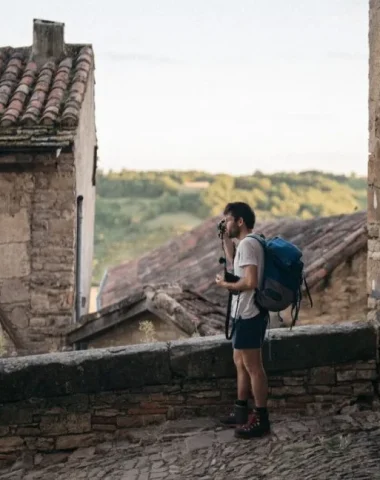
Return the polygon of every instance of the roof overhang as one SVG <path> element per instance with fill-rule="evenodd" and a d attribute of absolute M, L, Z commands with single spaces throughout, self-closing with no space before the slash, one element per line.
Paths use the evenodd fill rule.
<path fill-rule="evenodd" d="M 76 325 L 73 328 L 66 336 L 67 343 L 70 345 L 87 341 L 127 321 L 132 319 L 136 316 L 150 311 L 145 298 L 144 298 L 137 301 L 134 305 L 130 305 L 128 301 L 125 306 L 119 304 L 117 308 L 107 309 L 110 311 L 102 312 L 96 312 L 96 314 L 90 315 L 88 320 L 82 324 Z"/>
<path fill-rule="evenodd" d="M 31 128 L 27 129 L 23 128 L 10 128 L 6 129 L 0 128 L 0 153 L 7 151 L 11 151 L 23 149 L 24 150 L 47 148 L 67 148 L 73 145 L 76 134 L 76 129 L 71 129 L 57 130 L 57 128 Z"/>

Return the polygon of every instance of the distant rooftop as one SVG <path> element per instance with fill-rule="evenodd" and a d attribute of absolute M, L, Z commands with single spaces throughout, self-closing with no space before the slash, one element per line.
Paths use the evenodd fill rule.
<path fill-rule="evenodd" d="M 188 232 L 174 238 L 160 247 L 140 257 L 109 269 L 104 278 L 99 295 L 99 299 L 102 307 L 115 303 L 129 296 L 143 285 L 151 283 L 176 282 L 182 285 L 187 285 L 193 290 L 206 296 L 219 303 L 224 303 L 225 292 L 215 287 L 215 276 L 221 269 L 218 260 L 222 253 L 220 240 L 217 236 L 216 225 L 220 217 L 214 217 Z M 293 242 L 303 250 L 307 278 L 311 287 L 327 274 L 331 272 L 348 258 L 367 246 L 366 212 L 357 212 L 352 214 L 316 218 L 305 220 L 288 218 L 258 223 L 255 231 L 270 236 L 280 235 Z"/>

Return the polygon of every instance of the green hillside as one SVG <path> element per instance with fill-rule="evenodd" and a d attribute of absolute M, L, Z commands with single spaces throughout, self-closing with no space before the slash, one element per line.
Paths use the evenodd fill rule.
<path fill-rule="evenodd" d="M 289 173 L 277 173 L 269 176 L 256 171 L 252 176 L 211 175 L 203 172 L 181 172 L 177 171 L 155 172 L 122 171 L 106 174 L 99 172 L 97 178 L 96 229 L 95 237 L 94 284 L 99 282 L 106 268 L 131 259 L 162 244 L 173 236 L 184 232 L 196 226 L 206 218 L 220 213 L 227 202 L 236 200 L 245 201 L 254 207 L 259 219 L 288 216 L 306 218 L 352 212 L 358 209 L 366 209 L 366 179 L 352 175 L 348 177 L 322 173 L 317 171 L 310 171 L 297 174 Z"/>

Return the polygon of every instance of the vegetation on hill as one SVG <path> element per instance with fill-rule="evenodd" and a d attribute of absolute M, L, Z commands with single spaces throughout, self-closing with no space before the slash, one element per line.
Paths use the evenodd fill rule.
<path fill-rule="evenodd" d="M 249 203 L 255 210 L 259 219 L 288 216 L 306 218 L 346 213 L 366 209 L 366 179 L 362 177 L 327 174 L 316 171 L 310 171 L 299 173 L 278 173 L 270 175 L 256 172 L 250 176 L 232 176 L 224 174 L 214 175 L 208 173 L 195 171 L 183 172 L 178 171 L 144 172 L 123 170 L 119 172 L 98 173 L 97 184 L 94 283 L 99 282 L 106 268 L 129 260 L 160 245 L 172 237 L 196 226 L 208 217 L 219 214 L 227 202 L 239 200 Z"/>

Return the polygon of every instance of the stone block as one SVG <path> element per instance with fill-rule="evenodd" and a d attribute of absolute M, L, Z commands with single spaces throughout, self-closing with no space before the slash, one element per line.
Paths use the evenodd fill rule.
<path fill-rule="evenodd" d="M 309 385 L 335 385 L 336 381 L 336 373 L 334 368 L 326 366 L 327 367 L 321 367 L 313 368 L 310 370 Z"/>
<path fill-rule="evenodd" d="M 31 450 L 34 450 L 42 452 L 54 450 L 54 438 L 48 437 L 36 437 L 32 436 L 34 437 L 25 437 L 25 443 L 27 448 Z"/>
<path fill-rule="evenodd" d="M 48 321 L 47 318 L 43 317 L 32 317 L 31 319 L 30 317 L 29 323 L 30 327 L 44 327 L 46 326 Z"/>
<path fill-rule="evenodd" d="M 369 239 L 368 242 L 368 251 L 371 252 L 379 252 L 380 250 L 380 243 L 379 239 Z"/>
<path fill-rule="evenodd" d="M 13 308 L 10 314 L 10 319 L 13 325 L 20 329 L 27 328 L 29 325 L 29 321 L 30 313 L 26 308 L 21 306 L 16 306 L 18 307 Z"/>
<path fill-rule="evenodd" d="M 48 231 L 49 231 L 49 235 L 52 234 L 52 235 L 57 234 L 62 235 L 73 236 L 74 232 L 74 224 L 73 219 L 69 219 L 69 220 L 60 218 L 62 219 L 49 220 L 49 224 Z"/>
<path fill-rule="evenodd" d="M 1 227 L 0 232 L 0 244 L 4 244 L 24 242 L 28 242 L 31 237 L 31 233 L 29 216 L 29 212 L 24 208 L 23 208 L 16 213 L 12 215 L 4 213 L 0 213 L 0 223 Z"/>
<path fill-rule="evenodd" d="M 15 279 L 13 278 L 2 280 L 2 283 L 0 293 L 0 304 L 16 303 L 20 303 L 29 301 L 29 286 L 28 282 L 24 279 L 19 278 Z"/>
<path fill-rule="evenodd" d="M 0 440 L 0 453 L 13 452 L 16 450 L 22 449 L 24 442 L 23 438 L 19 436 L 13 436 L 9 437 L 1 437 Z"/>
<path fill-rule="evenodd" d="M 348 370 L 344 371 L 338 371 L 337 374 L 337 378 L 338 382 L 346 382 L 353 381 L 357 379 L 357 375 L 356 370 Z"/>
<path fill-rule="evenodd" d="M 143 426 L 154 425 L 160 424 L 166 421 L 167 418 L 166 415 L 162 414 L 144 414 L 143 417 Z"/>
<path fill-rule="evenodd" d="M 97 424 L 97 425 L 101 424 L 116 425 L 117 422 L 115 421 L 117 420 L 116 416 L 111 416 L 113 417 L 107 416 L 92 415 L 91 422 L 93 424 Z"/>
<path fill-rule="evenodd" d="M 92 429 L 93 431 L 108 432 L 113 432 L 117 429 L 116 425 L 108 424 L 92 424 Z"/>
<path fill-rule="evenodd" d="M 55 205 L 57 201 L 57 191 L 51 190 L 37 190 L 34 197 L 35 207 L 36 208 L 44 210 L 55 208 Z"/>
<path fill-rule="evenodd" d="M 327 385 L 308 385 L 307 388 L 308 393 L 313 394 L 322 394 L 331 393 L 332 391 L 332 387 Z"/>
<path fill-rule="evenodd" d="M 369 186 L 367 196 L 367 213 L 368 223 L 376 222 L 380 222 L 380 189 L 379 191 L 380 177 L 377 181 L 377 186 Z"/>
<path fill-rule="evenodd" d="M 374 387 L 372 383 L 373 382 L 366 382 L 364 383 L 355 383 L 353 386 L 353 391 L 355 396 L 363 395 L 372 397 L 374 394 Z"/>
<path fill-rule="evenodd" d="M 30 260 L 28 252 L 28 247 L 26 243 L 9 243 L 9 244 L 0 244 L 0 278 L 4 279 L 26 277 L 30 272 Z"/>
<path fill-rule="evenodd" d="M 127 428 L 139 427 L 143 425 L 143 419 L 142 415 L 129 415 L 127 416 L 121 416 L 117 417 L 117 426 L 120 427 L 129 427 Z"/>
<path fill-rule="evenodd" d="M 42 434 L 47 436 L 54 435 L 60 435 L 70 433 L 85 433 L 91 430 L 91 413 L 81 413 L 77 414 L 73 413 L 68 414 L 56 415 L 42 415 L 40 422 L 40 429 Z"/>
<path fill-rule="evenodd" d="M 305 377 L 283 377 L 282 380 L 283 385 L 287 386 L 304 385 L 305 383 Z M 272 378 L 268 379 L 271 380 L 271 379 Z"/>
<path fill-rule="evenodd" d="M 69 172 L 65 172 L 60 174 L 51 175 L 49 179 L 49 188 L 57 192 L 59 196 L 63 192 L 67 190 L 74 195 L 75 183 L 75 178 L 73 174 Z"/>
<path fill-rule="evenodd" d="M 67 450 L 79 448 L 92 446 L 98 444 L 98 435 L 94 433 L 87 433 L 89 434 L 67 435 L 61 436 L 57 438 L 56 443 L 56 450 Z"/>
<path fill-rule="evenodd" d="M 50 306 L 49 296 L 45 293 L 41 293 L 37 291 L 33 290 L 31 292 L 31 306 L 32 312 L 43 312 L 50 313 L 51 311 L 51 304 Z"/>
<path fill-rule="evenodd" d="M 293 396 L 301 395 L 305 395 L 306 391 L 305 387 L 299 386 L 284 386 L 282 387 L 272 387 L 270 390 L 270 395 L 274 397 Z"/>

